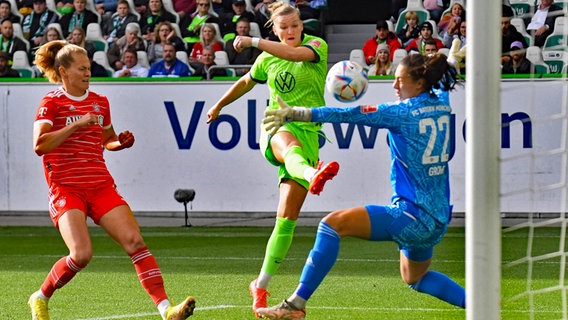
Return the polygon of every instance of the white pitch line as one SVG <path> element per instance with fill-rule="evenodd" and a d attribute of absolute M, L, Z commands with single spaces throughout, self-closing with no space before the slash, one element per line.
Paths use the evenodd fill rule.
<path fill-rule="evenodd" d="M 360 311 L 396 312 L 414 312 L 418 311 L 431 312 L 438 312 L 457 313 L 462 312 L 462 309 L 419 308 L 400 308 L 378 307 L 350 307 L 328 306 L 310 306 L 309 309 L 331 310 Z M 153 313 L 141 313 L 111 316 L 92 318 L 77 319 L 80 320 L 97 320 L 130 319 L 157 315 L 157 311 Z M 225 309 L 233 308 L 244 309 L 250 308 L 250 305 L 218 305 L 216 306 L 205 306 L 196 308 L 195 312 L 199 313 L 203 311 Z M 501 310 L 507 312 L 511 312 L 523 314 L 527 314 L 528 310 Z M 554 314 L 559 312 L 550 311 L 546 311 L 537 311 L 538 314 Z"/>

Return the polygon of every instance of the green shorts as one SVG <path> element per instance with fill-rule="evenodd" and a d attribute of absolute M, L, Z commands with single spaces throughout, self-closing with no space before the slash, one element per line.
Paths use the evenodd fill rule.
<path fill-rule="evenodd" d="M 301 123 L 305 126 L 300 126 L 295 123 L 287 123 L 277 131 L 287 131 L 293 134 L 301 144 L 306 159 L 311 166 L 316 167 L 319 159 L 319 132 L 320 124 L 310 124 L 306 129 L 306 123 Z M 279 167 L 278 179 L 279 183 L 285 180 L 290 179 L 294 180 L 307 189 L 309 188 L 309 181 L 303 179 L 299 179 L 291 176 L 286 169 L 284 164 L 279 162 L 275 157 L 270 146 L 270 138 L 271 138 L 265 129 L 265 125 L 261 123 L 260 128 L 260 150 L 264 158 L 271 164 Z"/>

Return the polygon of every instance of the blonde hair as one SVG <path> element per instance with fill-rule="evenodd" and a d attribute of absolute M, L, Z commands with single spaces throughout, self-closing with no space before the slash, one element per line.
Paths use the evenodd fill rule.
<path fill-rule="evenodd" d="M 87 51 L 83 48 L 73 44 L 70 44 L 63 40 L 55 40 L 47 43 L 41 46 L 36 53 L 35 58 L 35 64 L 50 82 L 55 83 L 61 82 L 61 76 L 59 72 L 59 67 L 68 68 L 75 62 L 74 55 L 77 54 L 83 54 L 87 57 Z"/>
<path fill-rule="evenodd" d="M 159 30 L 161 27 L 166 26 L 169 28 L 170 32 L 173 31 L 175 36 L 178 36 L 177 33 L 172 25 L 170 21 L 162 21 L 156 25 L 154 29 L 154 33 L 156 38 L 156 43 L 161 43 L 162 41 L 162 40 L 166 41 L 167 39 L 161 39 L 160 35 Z"/>
<path fill-rule="evenodd" d="M 85 31 L 82 27 L 78 26 L 75 26 L 69 34 L 67 38 L 68 41 L 71 41 L 73 37 L 73 32 L 77 30 L 81 33 L 82 39 L 80 44 L 75 44 L 81 47 L 85 47 L 86 43 L 86 35 Z"/>
<path fill-rule="evenodd" d="M 407 21 L 411 19 L 413 19 L 417 21 L 417 24 L 420 23 L 418 13 L 414 11 L 410 11 L 406 13 L 405 17 L 405 21 Z"/>
<path fill-rule="evenodd" d="M 300 10 L 295 7 L 289 4 L 285 4 L 285 3 L 281 1 L 277 1 L 270 4 L 268 8 L 271 14 L 270 19 L 267 21 L 266 26 L 270 26 L 273 25 L 275 18 L 282 16 L 293 14 L 296 14 L 300 20 Z"/>
<path fill-rule="evenodd" d="M 209 46 L 215 44 L 217 41 L 217 31 L 213 24 L 209 23 L 204 23 L 201 28 L 200 31 L 200 36 L 199 34 L 200 42 L 205 46 Z M 208 43 L 206 43 L 204 38 L 203 35 L 203 30 L 206 28 L 208 28 L 212 30 L 213 35 L 213 39 Z"/>

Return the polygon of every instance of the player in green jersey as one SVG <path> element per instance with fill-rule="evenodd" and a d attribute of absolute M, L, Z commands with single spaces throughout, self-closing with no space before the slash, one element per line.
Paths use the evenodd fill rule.
<path fill-rule="evenodd" d="M 222 108 L 236 100 L 252 89 L 258 83 L 268 83 L 270 94 L 268 109 L 278 109 L 276 97 L 279 96 L 290 105 L 303 105 L 320 106 L 325 105 L 324 96 L 325 79 L 327 70 L 327 43 L 321 38 L 303 34 L 303 24 L 298 10 L 294 7 L 279 1 L 270 6 L 273 30 L 281 42 L 243 36 L 237 36 L 234 41 L 234 47 L 238 52 L 248 47 L 256 47 L 264 51 L 256 60 L 249 73 L 240 78 L 220 99 L 208 112 L 207 124 L 217 120 Z M 263 266 L 257 279 L 253 280 L 249 287 L 253 300 L 253 311 L 258 318 L 257 309 L 267 307 L 268 284 L 288 252 L 301 208 L 309 190 L 313 194 L 320 194 L 326 181 L 332 179 L 340 169 L 337 162 L 331 162 L 324 165 L 319 159 L 319 132 L 322 124 L 294 122 L 286 124 L 272 135 L 267 134 L 265 128 L 261 127 L 260 148 L 263 155 L 271 164 L 279 167 L 279 185 L 280 195 L 275 226 L 267 245 Z"/>

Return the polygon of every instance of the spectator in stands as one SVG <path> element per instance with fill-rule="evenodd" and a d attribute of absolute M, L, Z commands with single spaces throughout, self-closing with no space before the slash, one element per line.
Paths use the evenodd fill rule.
<path fill-rule="evenodd" d="M 238 52 L 235 49 L 233 45 L 234 39 L 227 41 L 225 52 L 226 50 L 230 64 L 245 64 L 252 65 L 255 61 L 258 56 L 263 52 L 257 48 L 253 47 L 248 47 L 243 49 Z M 237 35 L 242 36 L 250 36 L 250 22 L 245 18 L 243 17 L 238 20 L 236 28 Z M 241 76 L 247 73 L 251 68 L 236 68 L 236 76 Z"/>
<path fill-rule="evenodd" d="M 7 52 L 0 51 L 0 78 L 19 78 L 20 76 L 19 72 L 16 70 L 12 69 L 12 68 L 9 62 L 10 62 L 10 57 Z"/>
<path fill-rule="evenodd" d="M 544 45 L 546 39 L 554 30 L 555 19 L 563 14 L 562 8 L 560 6 L 553 4 L 553 0 L 541 0 L 539 5 L 536 7 L 536 11 L 532 17 L 533 18 L 525 18 L 525 23 L 527 31 L 534 37 L 534 45 L 541 47 Z"/>
<path fill-rule="evenodd" d="M 115 70 L 119 70 L 123 68 L 123 63 L 122 61 L 124 53 L 129 48 L 133 48 L 137 51 L 146 51 L 146 47 L 143 39 L 138 35 L 140 31 L 139 26 L 135 24 L 130 24 L 126 26 L 125 35 L 117 41 L 115 45 L 110 48 L 107 53 L 109 63 Z"/>
<path fill-rule="evenodd" d="M 414 11 L 406 12 L 405 19 L 406 23 L 397 35 L 401 41 L 404 48 L 414 39 L 419 37 L 420 33 L 420 29 L 419 18 L 418 14 Z"/>
<path fill-rule="evenodd" d="M 0 0 L 0 21 L 7 20 L 5 19 L 12 21 L 12 23 L 20 23 L 20 17 L 17 16 L 12 13 L 11 8 L 12 7 L 10 2 L 6 0 Z"/>
<path fill-rule="evenodd" d="M 189 55 L 189 59 L 191 62 L 199 60 L 202 54 L 203 48 L 209 47 L 216 51 L 222 51 L 224 48 L 224 44 L 217 40 L 217 33 L 215 27 L 209 23 L 205 23 L 201 28 L 200 37 L 200 41 L 194 44 L 191 51 Z"/>
<path fill-rule="evenodd" d="M 116 11 L 117 13 L 118 0 L 94 0 L 95 4 L 95 8 L 97 12 L 101 15 L 103 21 L 101 22 L 105 23 L 108 19 L 109 21 L 111 17 Z"/>
<path fill-rule="evenodd" d="M 201 76 L 205 79 L 208 79 L 208 72 L 209 74 L 209 80 L 217 76 L 227 76 L 227 71 L 223 68 L 216 68 L 209 70 L 212 66 L 216 65 L 215 61 L 215 50 L 210 47 L 204 47 L 202 54 L 199 60 L 194 62 L 191 62 L 190 65 L 194 70 L 193 76 Z"/>
<path fill-rule="evenodd" d="M 60 32 L 56 27 L 49 27 L 45 30 L 45 34 L 42 38 L 42 40 L 39 44 L 40 46 L 48 42 L 56 40 L 64 40 L 63 36 Z"/>
<path fill-rule="evenodd" d="M 162 59 L 152 64 L 147 77 L 186 77 L 191 75 L 189 68 L 189 66 L 184 63 L 176 58 L 176 53 L 175 48 L 173 44 L 167 44 L 163 46 L 163 54 Z"/>
<path fill-rule="evenodd" d="M 74 28 L 78 26 L 82 28 L 83 30 L 87 30 L 87 26 L 91 23 L 95 23 L 98 24 L 98 16 L 94 13 L 86 9 L 86 0 L 73 0 L 73 12 L 63 15 L 60 20 L 60 25 L 61 25 L 64 37 L 67 37 Z"/>
<path fill-rule="evenodd" d="M 466 16 L 464 9 L 460 3 L 455 2 L 452 5 L 449 12 L 442 16 L 438 24 L 440 35 L 443 37 L 446 33 L 453 36 L 459 31 L 460 23 L 465 20 Z"/>
<path fill-rule="evenodd" d="M 433 33 L 433 27 L 430 22 L 426 21 L 421 26 L 420 37 L 415 39 L 405 48 L 407 52 L 412 53 L 410 52 L 415 51 L 423 55 L 424 55 L 424 45 L 427 40 L 432 39 L 436 42 L 438 50 L 444 47 L 444 46 L 441 40 L 432 37 Z"/>
<path fill-rule="evenodd" d="M 438 49 L 436 41 L 435 42 L 433 38 L 429 39 L 424 41 L 424 50 L 423 54 L 426 56 L 431 55 L 438 52 Z"/>
<path fill-rule="evenodd" d="M 30 42 L 31 47 L 35 47 L 40 45 L 42 43 L 46 29 L 49 24 L 54 23 L 58 21 L 58 15 L 54 12 L 47 9 L 46 0 L 33 0 L 33 11 L 28 15 L 24 19 L 22 25 L 22 29 L 24 33 L 24 37 Z"/>
<path fill-rule="evenodd" d="M 114 72 L 113 77 L 118 78 L 126 77 L 133 78 L 144 78 L 148 76 L 149 70 L 138 63 L 138 59 L 137 52 L 134 48 L 128 48 L 124 54 L 124 65 L 122 69 Z"/>
<path fill-rule="evenodd" d="M 56 10 L 62 15 L 64 15 L 70 13 L 74 11 L 73 0 L 56 0 Z"/>
<path fill-rule="evenodd" d="M 270 13 L 269 6 L 276 1 L 274 0 L 262 0 L 255 8 L 255 22 L 259 25 L 261 33 L 262 38 L 274 40 L 279 40 L 272 31 L 272 27 L 268 22 L 270 19 Z"/>
<path fill-rule="evenodd" d="M 321 8 L 327 7 L 327 0 L 290 0 L 290 4 L 296 6 L 300 11 L 300 20 L 315 19 L 320 19 L 320 12 Z"/>
<path fill-rule="evenodd" d="M 395 33 L 391 32 L 386 21 L 384 20 L 379 20 L 376 25 L 376 29 L 375 36 L 367 40 L 364 45 L 362 49 L 365 55 L 366 63 L 369 65 L 375 63 L 377 48 L 380 43 L 385 43 L 389 46 L 390 50 L 390 57 L 391 61 L 392 61 L 395 50 L 401 48 L 401 45 L 398 38 Z"/>
<path fill-rule="evenodd" d="M 452 35 L 448 33 L 444 34 L 442 41 L 445 47 L 450 48 L 454 39 L 460 39 L 461 43 L 461 45 L 460 50 L 466 43 L 466 21 L 463 19 L 460 23 L 459 31 L 455 34 Z"/>
<path fill-rule="evenodd" d="M 146 13 L 148 6 L 148 0 L 134 0 L 134 4 L 135 6 L 134 10 L 141 16 L 142 16 Z"/>
<path fill-rule="evenodd" d="M 195 0 L 172 0 L 173 6 L 175 11 L 176 11 L 180 18 L 180 20 L 186 16 L 187 15 L 194 12 L 196 9 L 197 5 L 197 1 Z"/>
<path fill-rule="evenodd" d="M 12 59 L 14 52 L 22 50 L 27 52 L 27 47 L 25 42 L 18 37 L 14 36 L 13 29 L 13 24 L 11 20 L 7 19 L 0 22 L 0 51 L 5 52 L 9 55 L 9 63 L 11 64 Z"/>
<path fill-rule="evenodd" d="M 168 21 L 164 21 L 159 23 L 156 27 L 153 38 L 148 44 L 147 52 L 148 56 L 149 63 L 151 64 L 162 58 L 163 46 L 167 43 L 173 44 L 177 52 L 178 51 L 185 51 L 186 49 L 184 42 L 177 34 L 171 23 Z"/>
<path fill-rule="evenodd" d="M 371 65 L 367 73 L 369 76 L 390 75 L 394 74 L 394 69 L 391 63 L 390 54 L 390 50 L 387 44 L 383 43 L 378 45 L 377 52 L 375 60 L 375 63 Z"/>
<path fill-rule="evenodd" d="M 442 15 L 446 8 L 448 8 L 450 4 L 451 0 L 424 0 L 423 3 L 425 9 L 429 11 L 431 20 L 434 20 L 435 22 L 439 22 Z"/>
<path fill-rule="evenodd" d="M 252 12 L 246 11 L 246 4 L 245 0 L 232 0 L 232 10 L 229 12 L 223 12 L 220 16 L 220 25 L 222 36 L 225 42 L 229 40 L 234 39 L 236 35 L 236 24 L 239 18 L 246 17 L 250 21 L 254 21 L 254 15 Z"/>
<path fill-rule="evenodd" d="M 116 14 L 113 14 L 111 19 L 104 21 L 102 27 L 103 37 L 106 39 L 110 46 L 114 45 L 116 41 L 125 35 L 126 26 L 130 23 L 134 22 L 138 23 L 138 17 L 130 11 L 131 9 L 127 0 L 119 0 L 116 9 Z"/>
<path fill-rule="evenodd" d="M 94 53 L 96 50 L 94 46 L 91 42 L 86 40 L 86 35 L 84 29 L 79 26 L 76 26 L 71 32 L 68 37 L 67 40 L 69 43 L 74 44 L 83 48 L 89 53 L 89 52 Z"/>
<path fill-rule="evenodd" d="M 32 47 L 30 49 L 30 61 L 34 59 L 35 57 L 35 53 L 40 46 L 48 42 L 53 41 L 60 40 L 64 40 L 63 36 L 60 32 L 58 28 L 51 26 L 52 27 L 48 27 L 45 31 L 45 35 L 42 37 L 42 41 L 38 44 L 40 45 Z M 43 77 L 39 68 L 34 64 L 31 66 L 33 70 L 36 77 Z"/>
<path fill-rule="evenodd" d="M 501 31 L 502 31 L 502 65 L 510 59 L 509 51 L 513 42 L 518 41 L 522 43 L 524 48 L 528 48 L 528 44 L 525 38 L 510 22 L 514 15 L 513 11 L 510 7 L 503 5 L 502 8 Z"/>
<path fill-rule="evenodd" d="M 204 23 L 215 23 L 219 24 L 220 20 L 215 16 L 210 13 L 211 0 L 197 0 L 197 10 L 193 14 L 185 16 L 180 22 L 180 29 L 181 35 L 187 46 L 188 52 L 191 52 L 194 44 L 200 41 L 200 36 L 201 28 Z"/>
<path fill-rule="evenodd" d="M 519 41 L 516 41 L 511 44 L 510 51 L 511 59 L 510 59 L 502 65 L 502 74 L 530 74 L 532 69 L 532 64 L 529 60 L 525 58 L 525 52 L 523 44 Z"/>
<path fill-rule="evenodd" d="M 164 8 L 162 0 L 148 0 L 148 9 L 145 14 L 141 16 L 140 21 L 140 26 L 143 37 L 146 41 L 151 41 L 154 35 L 154 31 L 159 22 L 168 21 L 176 24 L 176 18 L 173 14 L 169 12 Z"/>

